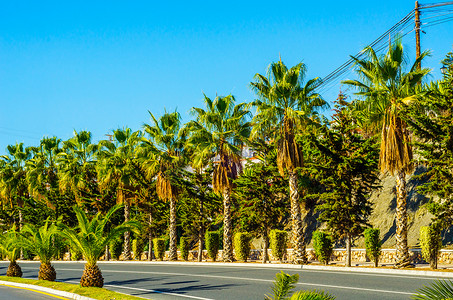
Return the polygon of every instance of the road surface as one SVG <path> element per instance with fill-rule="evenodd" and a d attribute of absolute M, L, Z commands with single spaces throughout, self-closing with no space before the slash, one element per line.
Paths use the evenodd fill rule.
<path fill-rule="evenodd" d="M 49 300 L 68 299 L 63 297 L 51 295 L 38 291 L 34 291 L 32 290 L 9 286 L 0 285 L 0 300 L 34 300 L 39 299 L 45 300 Z"/>
<path fill-rule="evenodd" d="M 269 293 L 274 278 L 280 269 L 260 268 L 251 263 L 249 267 L 229 266 L 215 266 L 209 265 L 203 266 L 171 264 L 147 263 L 143 264 L 131 263 L 99 263 L 105 280 L 105 288 L 150 299 L 161 300 L 180 299 L 220 300 L 241 299 L 263 299 L 264 294 Z M 324 290 L 334 295 L 339 300 L 343 299 L 392 300 L 410 299 L 412 294 L 419 288 L 438 278 L 425 276 L 376 274 L 372 273 L 352 273 L 341 271 L 334 271 L 281 269 L 290 274 L 298 273 L 300 277 L 296 290 Z M 54 262 L 57 273 L 57 279 L 65 282 L 78 283 L 84 267 L 83 263 Z M 39 263 L 20 263 L 25 278 L 37 278 Z M 0 262 L 0 274 L 5 274 L 8 263 Z"/>

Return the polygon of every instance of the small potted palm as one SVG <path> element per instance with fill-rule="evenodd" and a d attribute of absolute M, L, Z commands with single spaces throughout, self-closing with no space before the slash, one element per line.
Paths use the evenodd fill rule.
<path fill-rule="evenodd" d="M 77 218 L 78 224 L 75 228 L 70 228 L 64 224 L 60 224 L 60 235 L 65 238 L 72 248 L 81 252 L 86 262 L 84 270 L 80 281 L 81 287 L 103 287 L 104 281 L 101 271 L 97 265 L 97 262 L 104 253 L 105 248 L 113 240 L 128 231 L 132 231 L 137 232 L 140 227 L 140 223 L 134 220 L 127 221 L 117 226 L 111 226 L 108 232 L 106 226 L 117 211 L 123 207 L 120 205 L 116 205 L 109 210 L 104 216 L 100 213 L 96 214 L 90 221 L 86 214 L 78 206 L 73 207 Z"/>
<path fill-rule="evenodd" d="M 20 248 L 18 244 L 18 234 L 13 227 L 12 230 L 7 232 L 7 233 L 0 237 L 0 251 L 10 262 L 7 271 L 6 276 L 11 277 L 22 277 L 22 272 L 20 267 L 16 262 L 19 257 L 20 253 Z"/>
<path fill-rule="evenodd" d="M 56 255 L 58 250 L 54 243 L 54 239 L 58 232 L 58 225 L 50 222 L 48 218 L 44 225 L 40 227 L 30 224 L 25 225 L 20 233 L 21 237 L 19 240 L 19 246 L 28 250 L 38 256 L 41 263 L 38 275 L 38 279 L 41 280 L 55 281 L 56 277 L 56 272 L 54 268 L 51 264 L 51 259 Z"/>

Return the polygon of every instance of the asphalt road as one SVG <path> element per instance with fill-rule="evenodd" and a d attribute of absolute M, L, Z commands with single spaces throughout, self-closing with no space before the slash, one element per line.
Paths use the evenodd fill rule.
<path fill-rule="evenodd" d="M 1 285 L 0 286 L 0 299 L 3 300 L 34 300 L 38 299 L 43 300 L 48 300 L 67 299 L 62 297 L 57 297 L 44 294 L 38 291 L 31 291 L 26 289 L 20 288 Z"/>
<path fill-rule="evenodd" d="M 133 295 L 155 300 L 184 299 L 226 300 L 235 299 L 263 299 L 264 294 L 269 293 L 274 278 L 279 269 L 263 269 L 252 264 L 248 267 L 226 266 L 213 266 L 173 265 L 154 263 L 150 264 L 100 263 L 100 267 L 103 273 L 106 288 Z M 388 300 L 410 299 L 412 294 L 424 285 L 429 283 L 438 278 L 403 275 L 393 275 L 366 273 L 351 273 L 339 271 L 328 271 L 284 269 L 282 270 L 290 274 L 298 273 L 300 277 L 296 290 L 323 290 L 335 295 L 337 300 L 346 299 Z M 55 262 L 54 265 L 57 272 L 57 280 L 75 283 L 79 282 L 84 267 L 83 263 L 75 263 Z M 25 278 L 37 278 L 39 263 L 20 263 Z M 5 274 L 7 266 L 7 262 L 0 262 L 0 274 Z"/>

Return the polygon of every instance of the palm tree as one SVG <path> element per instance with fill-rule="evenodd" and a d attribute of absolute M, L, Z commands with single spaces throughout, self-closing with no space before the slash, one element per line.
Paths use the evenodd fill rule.
<path fill-rule="evenodd" d="M 63 142 L 63 152 L 59 153 L 58 157 L 59 173 L 59 187 L 62 192 L 66 192 L 68 191 L 74 194 L 76 200 L 80 205 L 85 200 L 90 200 L 97 189 L 96 166 L 96 157 L 95 155 L 98 149 L 97 145 L 91 143 L 91 132 L 86 131 L 74 132 L 74 136 L 70 139 Z"/>
<path fill-rule="evenodd" d="M 257 108 L 257 113 L 253 119 L 252 137 L 263 136 L 276 141 L 278 150 L 277 163 L 280 174 L 284 176 L 287 172 L 289 179 L 292 231 L 292 240 L 294 252 L 293 259 L 295 263 L 305 263 L 306 259 L 303 222 L 298 184 L 298 168 L 303 167 L 303 149 L 296 143 L 296 133 L 316 122 L 317 111 L 328 104 L 314 91 L 319 82 L 318 78 L 309 80 L 303 85 L 306 69 L 304 64 L 300 63 L 290 69 L 280 60 L 269 65 L 267 77 L 260 74 L 255 75 L 255 81 L 250 85 L 260 98 L 253 103 Z M 305 203 L 302 203 L 302 212 L 306 214 Z"/>
<path fill-rule="evenodd" d="M 104 140 L 99 142 L 98 160 L 97 169 L 99 183 L 101 189 L 106 189 L 112 185 L 116 185 L 116 191 L 117 203 L 124 203 L 124 217 L 127 222 L 130 217 L 130 210 L 131 200 L 135 198 L 134 173 L 135 171 L 133 163 L 135 159 L 135 149 L 141 137 L 140 131 L 132 132 L 130 128 L 125 129 L 118 129 L 113 131 L 113 141 Z M 131 260 L 131 252 L 130 231 L 124 232 L 124 260 Z"/>
<path fill-rule="evenodd" d="M 428 68 L 419 69 L 418 65 L 429 52 L 424 52 L 414 63 L 408 73 L 404 73 L 405 64 L 403 47 L 400 41 L 396 41 L 389 49 L 386 55 L 379 57 L 371 47 L 365 49 L 367 57 L 361 60 L 353 57 L 357 66 L 357 72 L 361 80 L 347 80 L 342 82 L 354 87 L 359 91 L 355 94 L 364 98 L 355 102 L 356 110 L 363 123 L 364 129 L 372 132 L 381 131 L 381 142 L 379 166 L 382 173 L 389 172 L 393 175 L 396 174 L 397 203 L 396 212 L 396 267 L 404 267 L 410 264 L 410 260 L 407 242 L 407 228 L 406 175 L 412 171 L 412 148 L 410 142 L 410 134 L 402 114 L 404 107 L 414 101 L 421 94 L 419 86 L 422 80 L 429 72 Z"/>
<path fill-rule="evenodd" d="M 19 210 L 19 231 L 21 231 L 23 223 L 23 219 L 22 208 L 24 203 L 24 199 L 28 197 L 25 163 L 31 157 L 30 148 L 23 148 L 23 143 L 17 143 L 14 145 L 8 145 L 7 148 L 9 155 L 0 156 L 6 162 L 0 173 L 0 198 L 3 202 L 7 202 L 12 207 L 18 206 Z M 20 258 L 23 259 L 23 252 L 21 249 Z"/>
<path fill-rule="evenodd" d="M 250 136 L 250 123 L 246 121 L 246 117 L 249 113 L 245 103 L 235 104 L 235 98 L 231 95 L 223 97 L 218 96 L 213 100 L 205 96 L 206 109 L 192 107 L 192 113 L 196 116 L 196 120 L 188 123 L 187 128 L 192 132 L 188 142 L 196 149 L 194 158 L 192 164 L 195 168 L 201 167 L 207 158 L 216 160 L 216 165 L 213 172 L 212 185 L 215 192 L 223 196 L 224 217 L 223 250 L 223 261 L 233 261 L 232 234 L 231 203 L 230 195 L 233 185 L 233 181 L 237 176 L 241 168 L 240 157 L 243 143 Z"/>
<path fill-rule="evenodd" d="M 61 140 L 55 137 L 44 137 L 40 142 L 40 146 L 31 148 L 33 152 L 33 157 L 26 162 L 28 190 L 29 194 L 34 196 L 38 200 L 43 202 L 55 211 L 55 216 L 59 216 L 62 214 L 60 196 L 58 185 L 58 175 L 57 156 L 62 150 L 60 147 Z"/>
<path fill-rule="evenodd" d="M 103 253 L 104 249 L 111 241 L 127 231 L 137 231 L 140 227 L 140 223 L 134 220 L 127 221 L 117 226 L 112 226 L 109 231 L 105 230 L 112 216 L 123 206 L 117 205 L 109 210 L 103 217 L 101 213 L 97 213 L 90 221 L 84 211 L 74 205 L 74 211 L 76 215 L 78 223 L 76 229 L 71 228 L 64 224 L 60 224 L 60 235 L 66 239 L 72 246 L 81 252 L 86 262 L 83 274 L 80 281 L 81 287 L 102 287 L 104 280 L 101 271 L 97 265 L 97 262 Z"/>
<path fill-rule="evenodd" d="M 17 259 L 19 258 L 20 250 L 18 243 L 18 234 L 13 226 L 12 230 L 8 231 L 7 233 L 0 236 L 0 253 L 5 256 L 6 256 L 10 263 L 7 270 L 6 276 L 11 277 L 22 277 L 22 272 L 20 267 L 17 263 Z"/>
<path fill-rule="evenodd" d="M 169 260 L 177 260 L 176 203 L 176 199 L 178 195 L 177 184 L 179 172 L 183 166 L 184 158 L 184 147 L 185 137 L 180 127 L 180 114 L 176 111 L 172 113 L 165 113 L 158 121 L 150 111 L 149 113 L 154 125 L 144 124 L 144 129 L 150 138 L 149 140 L 143 138 L 144 148 L 149 150 L 148 161 L 144 164 L 147 177 L 150 178 L 156 176 L 156 190 L 159 198 L 170 203 L 169 254 Z"/>
<path fill-rule="evenodd" d="M 57 254 L 58 250 L 54 244 L 54 238 L 58 233 L 59 230 L 56 224 L 52 223 L 49 227 L 50 220 L 48 218 L 42 227 L 38 227 L 32 224 L 26 224 L 23 228 L 19 241 L 19 245 L 34 254 L 38 256 L 41 263 L 38 275 L 38 279 L 41 280 L 55 281 L 56 277 L 56 272 L 54 268 L 51 264 L 51 259 Z"/>

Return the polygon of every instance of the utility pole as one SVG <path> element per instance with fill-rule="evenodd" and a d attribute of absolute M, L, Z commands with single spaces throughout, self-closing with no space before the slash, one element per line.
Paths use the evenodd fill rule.
<path fill-rule="evenodd" d="M 417 59 L 421 56 L 420 37 L 420 17 L 419 2 L 417 1 L 415 1 L 415 28 L 416 48 L 416 59 Z M 421 64 L 419 62 L 417 66 L 418 70 L 422 69 L 421 68 Z"/>

